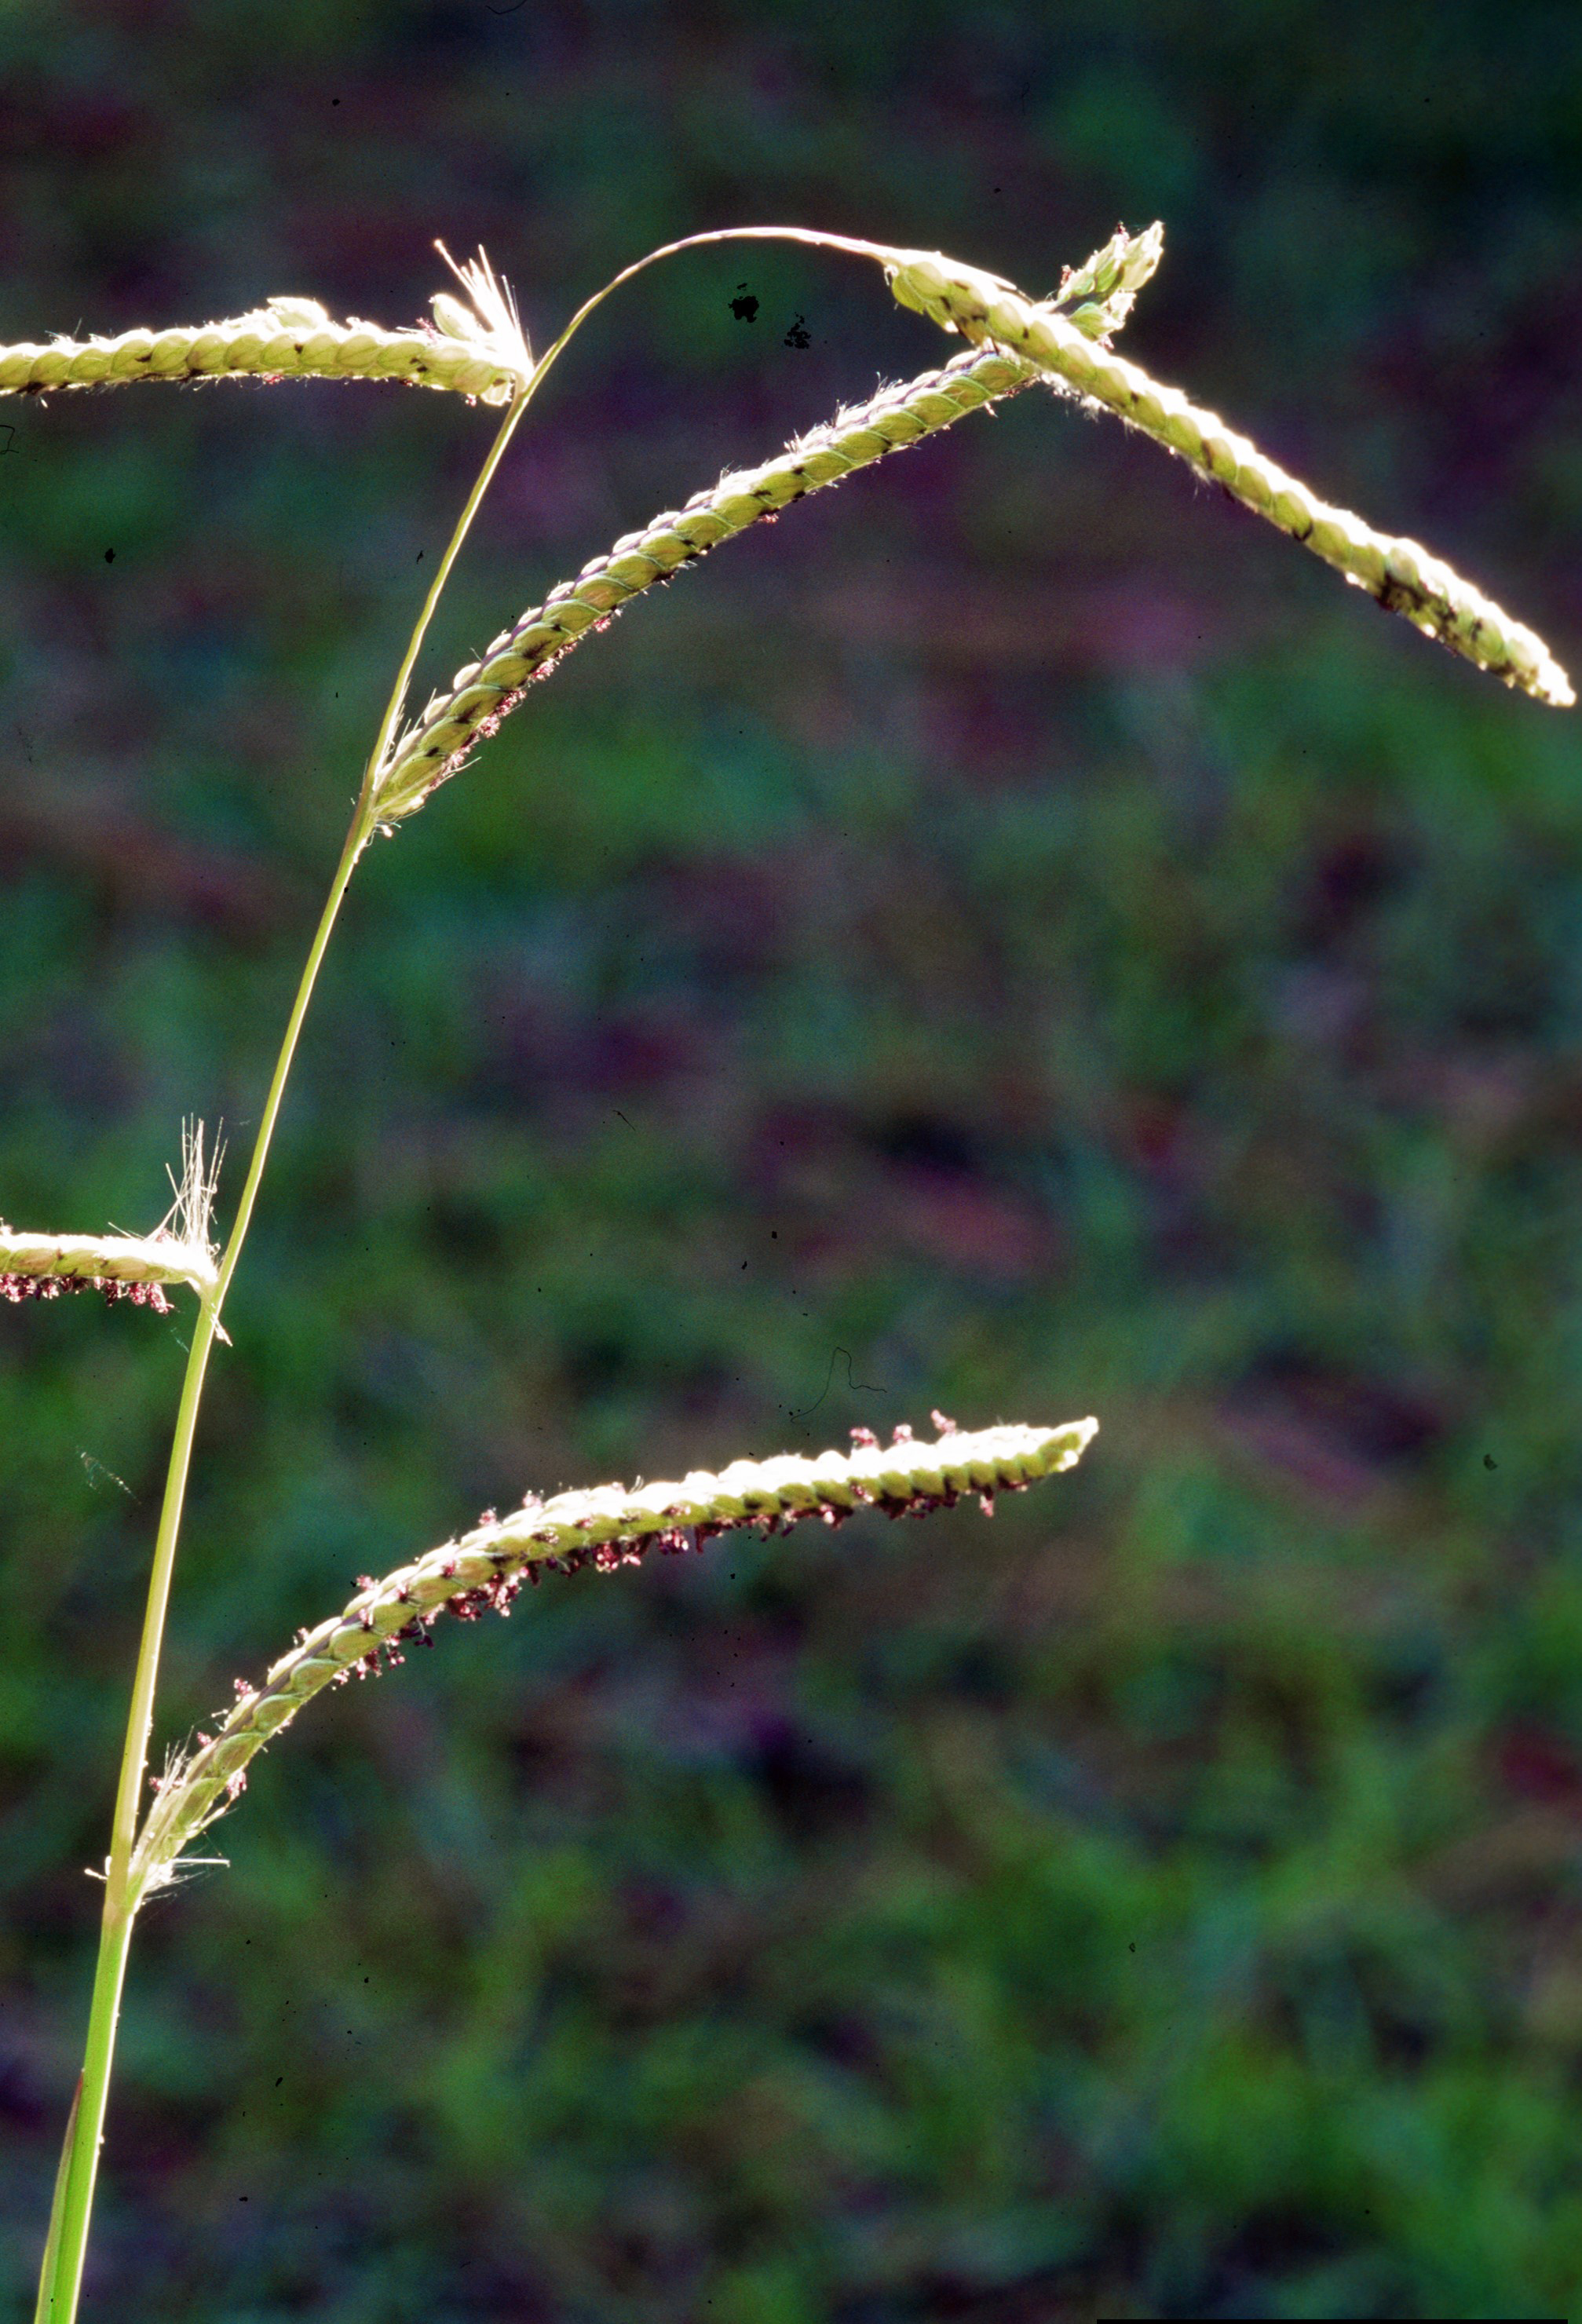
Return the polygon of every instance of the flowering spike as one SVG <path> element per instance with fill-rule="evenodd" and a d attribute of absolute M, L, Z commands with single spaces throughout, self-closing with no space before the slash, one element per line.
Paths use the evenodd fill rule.
<path fill-rule="evenodd" d="M 480 660 L 468 663 L 393 743 L 378 777 L 373 816 L 386 830 L 418 810 L 437 786 L 459 770 L 468 755 L 583 637 L 595 633 L 631 600 L 714 548 L 798 499 L 1036 382 L 1038 368 L 994 351 L 978 352 L 838 413 L 834 421 L 793 442 L 786 452 L 753 469 L 728 473 L 718 484 L 621 540 L 496 637 Z"/>
<path fill-rule="evenodd" d="M 132 1872 L 135 1898 L 169 1881 L 183 1848 L 235 1798 L 242 1772 L 255 1752 L 324 1687 L 378 1671 L 391 1639 L 447 1610 L 464 1621 L 508 1609 L 525 1574 L 536 1582 L 538 1567 L 611 1570 L 679 1536 L 678 1517 L 699 1544 L 723 1532 L 771 1523 L 785 1529 L 811 1516 L 837 1526 L 858 1506 L 880 1506 L 891 1516 L 949 1505 L 963 1492 L 977 1491 L 989 1509 L 996 1488 L 1014 1489 L 1074 1466 L 1098 1428 L 1090 1417 L 1052 1429 L 1009 1425 L 880 1447 L 867 1430 L 851 1453 L 789 1454 L 630 1489 L 613 1484 L 564 1494 L 496 1519 L 363 1588 L 344 1610 L 309 1631 L 271 1667 L 258 1688 L 236 1681 L 237 1702 L 211 1741 L 173 1766 L 137 1840 Z"/>
<path fill-rule="evenodd" d="M 1355 514 L 1320 500 L 1214 415 L 1094 341 L 1053 302 L 1032 301 L 1000 277 L 964 266 L 939 253 L 892 252 L 886 273 L 897 301 L 980 345 L 993 344 L 1044 372 L 1055 384 L 1141 429 L 1258 514 L 1302 543 L 1385 606 L 1506 683 L 1558 707 L 1576 701 L 1569 679 L 1541 639 L 1415 541 L 1379 533 Z"/>
<path fill-rule="evenodd" d="M 0 397 L 158 380 L 192 381 L 238 376 L 391 379 L 458 392 L 489 404 L 505 405 L 520 392 L 533 365 L 509 294 L 481 256 L 459 272 L 474 303 L 471 311 L 444 293 L 446 318 L 458 327 L 391 329 L 358 318 L 336 323 L 316 300 L 280 297 L 244 315 L 202 325 L 126 331 L 115 337 L 76 340 L 59 335 L 47 345 L 27 342 L 0 346 Z"/>

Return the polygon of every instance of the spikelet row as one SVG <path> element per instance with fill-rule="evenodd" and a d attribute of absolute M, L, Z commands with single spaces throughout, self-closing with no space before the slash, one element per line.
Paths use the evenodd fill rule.
<path fill-rule="evenodd" d="M 69 1291 L 97 1287 L 111 1300 L 124 1298 L 164 1311 L 168 1305 L 161 1286 L 188 1284 L 202 1296 L 213 1290 L 217 1277 L 215 1259 L 206 1246 L 161 1233 L 143 1238 L 119 1236 L 53 1236 L 21 1232 L 0 1221 L 0 1300 L 50 1299 Z"/>
<path fill-rule="evenodd" d="M 998 345 L 1143 430 L 1249 508 L 1307 547 L 1387 607 L 1500 679 L 1558 707 L 1575 702 L 1571 683 L 1542 641 L 1417 542 L 1377 532 L 1359 517 L 1319 498 L 1217 417 L 1091 339 L 1050 304 L 1032 301 L 1001 279 L 932 253 L 898 253 L 886 272 L 898 301 L 978 343 Z"/>
<path fill-rule="evenodd" d="M 238 376 L 391 379 L 461 393 L 487 404 L 505 404 L 522 384 L 522 370 L 481 339 L 423 327 L 395 330 L 358 319 L 337 324 L 312 300 L 281 298 L 237 318 L 162 330 L 133 329 L 114 337 L 58 338 L 47 345 L 23 343 L 0 347 L 0 395 L 22 395 L 156 380 L 194 381 Z M 455 300 L 446 305 L 464 314 Z"/>
<path fill-rule="evenodd" d="M 667 512 L 589 563 L 575 579 L 559 585 L 493 641 L 483 657 L 457 672 L 450 688 L 432 698 L 419 719 L 397 739 L 376 784 L 374 815 L 386 825 L 411 814 L 520 700 L 523 691 L 592 630 L 598 629 L 638 595 L 717 546 L 802 498 L 1038 380 L 1038 368 L 991 350 L 968 355 L 842 413 L 757 468 L 731 472 L 676 512 Z"/>
<path fill-rule="evenodd" d="M 184 1847 L 244 1789 L 247 1762 L 324 1687 L 402 1660 L 405 1645 L 428 1642 L 431 1625 L 446 1611 L 466 1620 L 509 1608 L 525 1579 L 536 1582 L 541 1570 L 614 1569 L 638 1562 L 650 1549 L 676 1554 L 731 1529 L 784 1530 L 810 1517 L 835 1526 L 860 1508 L 919 1517 L 975 1493 L 991 1511 L 995 1492 L 1016 1489 L 1074 1466 L 1098 1428 L 1091 1417 L 1052 1429 L 1010 1425 L 965 1434 L 936 1413 L 937 1442 L 915 1442 L 904 1427 L 883 1447 L 866 1430 L 853 1430 L 853 1452 L 736 1462 L 720 1473 L 693 1472 L 678 1482 L 593 1488 L 528 1502 L 501 1518 L 490 1512 L 467 1534 L 378 1581 L 366 1576 L 344 1610 L 300 1637 L 256 1688 L 238 1683 L 236 1702 L 217 1731 L 161 1783 L 139 1839 L 133 1864 L 134 1894 L 165 1880 Z"/>

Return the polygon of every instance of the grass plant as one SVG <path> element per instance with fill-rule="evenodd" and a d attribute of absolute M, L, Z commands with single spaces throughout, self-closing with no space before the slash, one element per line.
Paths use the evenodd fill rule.
<path fill-rule="evenodd" d="M 14 1300 L 94 1284 L 112 1297 L 162 1305 L 173 1286 L 191 1289 L 198 1311 L 172 1438 L 105 1872 L 101 1936 L 82 2070 L 66 2135 L 39 2285 L 37 2318 L 69 2324 L 78 2308 L 123 1986 L 135 1918 L 147 1896 L 178 1878 L 188 1846 L 240 1795 L 253 1755 L 321 1689 L 400 1662 L 446 1610 L 466 1619 L 508 1605 L 545 1568 L 621 1568 L 652 1549 L 673 1554 L 735 1527 L 783 1531 L 806 1517 L 834 1525 L 864 1506 L 918 1517 L 974 1491 L 985 1501 L 1072 1466 L 1098 1423 L 959 1430 L 936 1412 L 937 1440 L 915 1443 L 904 1426 L 884 1448 L 862 1431 L 852 1452 L 750 1462 L 629 1491 L 612 1485 L 524 1502 L 378 1580 L 364 1576 L 348 1605 L 299 1639 L 193 1748 L 174 1753 L 149 1795 L 148 1757 L 170 1587 L 207 1366 L 256 1204 L 307 1010 L 351 878 L 368 846 L 416 812 L 574 644 L 654 584 L 797 499 L 1039 380 L 1141 429 L 1440 641 L 1505 681 L 1558 706 L 1574 699 L 1568 678 L 1541 641 L 1419 545 L 1383 534 L 1312 494 L 1212 416 L 1115 355 L 1109 343 L 1162 257 L 1159 227 L 1135 237 L 1120 232 L 1045 300 L 1028 300 L 999 278 L 940 256 L 791 228 L 731 229 L 741 239 L 782 235 L 877 260 L 900 303 L 975 341 L 974 352 L 849 410 L 755 468 L 737 471 L 614 546 L 526 613 L 403 727 L 407 691 L 428 627 L 483 495 L 534 392 L 582 321 L 618 285 L 661 258 L 731 235 L 700 235 L 648 254 L 589 300 L 544 355 L 534 358 L 508 292 L 483 258 L 455 271 L 467 300 L 437 294 L 432 327 L 394 331 L 356 321 L 336 325 L 312 300 L 277 297 L 249 315 L 197 328 L 0 348 L 0 393 L 228 376 L 403 379 L 502 408 L 503 418 L 427 593 L 396 675 L 286 1026 L 229 1233 L 220 1250 L 210 1240 L 218 1163 L 189 1129 L 174 1210 L 150 1237 L 0 1232 L 0 1295 Z"/>

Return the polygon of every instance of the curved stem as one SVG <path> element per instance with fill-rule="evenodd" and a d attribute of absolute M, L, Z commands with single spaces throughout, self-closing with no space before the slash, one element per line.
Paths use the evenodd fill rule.
<path fill-rule="evenodd" d="M 621 271 L 581 306 L 536 364 L 528 386 L 531 393 L 580 327 L 613 291 L 652 265 L 667 257 L 693 248 L 726 242 L 750 239 L 792 241 L 869 258 L 886 264 L 906 254 L 864 239 L 808 228 L 783 226 L 757 226 L 701 231 L 658 247 Z"/>
<path fill-rule="evenodd" d="M 306 1011 L 338 911 L 366 835 L 361 805 L 346 840 L 299 986 L 258 1130 L 247 1180 L 217 1284 L 200 1303 L 181 1389 L 152 1569 L 115 1801 L 97 1959 L 80 2085 L 67 2135 L 67 2154 L 57 2193 L 36 2314 L 37 2324 L 69 2324 L 76 2315 L 112 2068 L 120 2001 L 139 1893 L 130 1876 L 170 1591 L 204 1381 L 226 1288 L 244 1238 Z"/>
<path fill-rule="evenodd" d="M 41 2277 L 36 2324 L 75 2324 L 127 1957 L 140 1897 L 131 1869 L 170 1585 L 203 1386 L 225 1296 L 248 1231 L 303 1022 L 346 888 L 375 825 L 372 809 L 377 778 L 395 730 L 417 655 L 474 514 L 528 402 L 575 331 L 612 291 L 662 258 L 703 244 L 737 239 L 787 239 L 885 261 L 898 254 L 867 241 L 793 226 L 718 229 L 691 235 L 645 254 L 585 301 L 533 369 L 510 407 L 455 528 L 407 645 L 363 777 L 347 836 L 299 985 L 272 1076 L 233 1226 L 215 1287 L 201 1298 L 176 1420 L 120 1771 L 83 2073 L 67 2134 Z"/>
<path fill-rule="evenodd" d="M 443 590 L 478 509 L 514 432 L 547 367 L 547 357 L 534 369 L 509 409 L 465 503 L 433 578 L 400 666 L 364 773 L 358 803 L 358 817 L 364 816 L 377 774 L 387 752 L 402 708 L 410 675 Z"/>
<path fill-rule="evenodd" d="M 117 1788 L 97 1957 L 82 2073 L 68 2128 L 41 2274 L 35 2324 L 73 2324 L 77 2312 L 127 1958 L 142 1890 L 132 1868 L 166 1616 L 204 1382 L 225 1296 L 247 1234 L 304 1020 L 346 889 L 373 827 L 370 808 L 374 777 L 401 708 L 409 677 L 436 605 L 483 497 L 532 391 L 530 379 L 511 405 L 457 521 L 409 640 L 363 780 L 340 858 L 304 965 L 273 1070 L 235 1216 L 215 1286 L 201 1300 L 181 1389 L 152 1563 Z"/>

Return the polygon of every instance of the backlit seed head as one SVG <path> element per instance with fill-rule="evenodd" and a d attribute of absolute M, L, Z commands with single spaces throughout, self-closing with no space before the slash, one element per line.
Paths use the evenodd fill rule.
<path fill-rule="evenodd" d="M 685 1506 L 703 1510 L 691 1530 L 696 1545 L 731 1530 L 787 1531 L 808 1517 L 836 1525 L 856 1506 L 893 1517 L 950 1506 L 970 1490 L 991 1510 L 996 1489 L 1019 1490 L 1030 1480 L 1066 1471 L 1079 1459 L 1098 1425 L 1090 1418 L 1051 1430 L 1005 1426 L 953 1435 L 939 1445 L 914 1445 L 903 1428 L 881 1453 L 869 1430 L 855 1431 L 859 1450 L 736 1462 L 718 1475 L 699 1471 L 642 1494 L 611 1485 L 559 1494 L 538 1506 L 537 1525 L 522 1526 L 520 1512 L 494 1520 L 375 1582 L 271 1667 L 259 1689 L 236 1681 L 237 1701 L 215 1738 L 173 1762 L 137 1841 L 132 1875 L 138 1898 L 170 1881 L 186 1845 L 237 1796 L 245 1763 L 322 1688 L 378 1674 L 402 1660 L 399 1641 L 428 1640 L 428 1628 L 443 1611 L 465 1623 L 510 1609 L 524 1583 L 533 1584 L 538 1569 L 611 1573 L 640 1562 L 648 1548 L 681 1547 L 688 1528 L 676 1524 L 673 1512 Z M 464 1560 L 471 1575 L 497 1560 L 498 1570 L 453 1588 Z M 394 1607 L 415 1603 L 415 1615 L 393 1617 Z"/>

